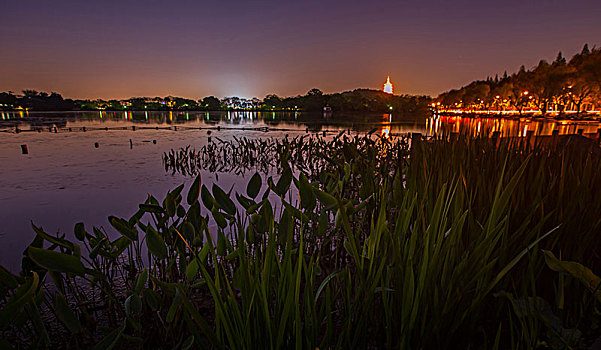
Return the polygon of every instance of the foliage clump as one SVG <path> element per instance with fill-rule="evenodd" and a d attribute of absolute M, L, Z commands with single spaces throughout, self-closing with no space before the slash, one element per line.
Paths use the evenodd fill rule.
<path fill-rule="evenodd" d="M 403 349 L 476 348 L 586 348 L 599 336 L 598 297 L 600 262 L 597 250 L 600 224 L 601 157 L 595 148 L 574 144 L 569 137 L 561 146 L 534 144 L 524 139 L 461 139 L 452 141 L 440 136 L 429 141 L 403 138 L 351 137 L 341 134 L 331 140 L 300 139 L 266 142 L 276 153 L 278 176 L 252 174 L 242 194 L 203 184 L 199 175 L 185 192 L 183 185 L 167 193 L 162 200 L 149 196 L 130 219 L 110 217 L 111 230 L 76 224 L 72 238 L 50 234 L 33 224 L 37 236 L 25 252 L 19 275 L 0 268 L 1 332 L 17 346 L 46 347 L 146 348 L 160 346 L 166 348 L 399 348 Z M 244 155 L 245 142 L 233 143 L 231 154 Z M 311 162 L 321 162 L 319 168 L 310 168 Z"/>

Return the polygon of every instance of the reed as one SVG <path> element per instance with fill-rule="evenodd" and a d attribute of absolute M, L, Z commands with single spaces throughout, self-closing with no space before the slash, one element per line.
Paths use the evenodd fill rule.
<path fill-rule="evenodd" d="M 37 236 L 25 252 L 19 275 L 0 268 L 2 345 L 18 347 L 173 348 L 377 348 L 424 349 L 587 348 L 600 334 L 598 312 L 600 258 L 597 250 L 601 208 L 601 157 L 597 146 L 582 144 L 580 138 L 565 138 L 558 144 L 512 139 L 436 138 L 411 144 L 407 138 L 390 139 L 371 135 L 351 137 L 342 133 L 332 139 L 316 138 L 221 141 L 198 152 L 188 149 L 164 155 L 165 164 L 193 165 L 198 169 L 225 164 L 254 164 L 243 171 L 255 171 L 243 193 L 229 193 L 216 184 L 208 188 L 199 175 L 185 192 L 182 184 L 160 200 L 150 195 L 130 219 L 110 217 L 110 230 L 76 224 L 72 240 L 64 235 L 52 235 L 32 224 Z M 210 162 L 202 154 L 213 155 Z"/>

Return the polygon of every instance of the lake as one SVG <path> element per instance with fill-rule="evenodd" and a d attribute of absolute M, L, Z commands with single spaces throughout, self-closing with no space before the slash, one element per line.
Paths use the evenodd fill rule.
<path fill-rule="evenodd" d="M 313 135 L 333 135 L 344 130 L 361 133 L 376 129 L 378 134 L 398 135 L 416 132 L 429 135 L 445 130 L 473 134 L 489 133 L 499 131 L 508 136 L 521 136 L 534 129 L 536 134 L 549 135 L 555 130 L 560 130 L 560 134 L 573 133 L 582 128 L 586 134 L 597 132 L 598 123 L 463 118 L 453 117 L 400 117 L 389 114 L 368 115 L 338 114 L 328 117 L 321 115 L 296 112 L 104 112 L 54 112 L 48 113 L 2 112 L 0 123 L 0 222 L 0 263 L 14 271 L 19 270 L 21 253 L 34 237 L 31 221 L 51 233 L 59 232 L 71 235 L 75 223 L 83 221 L 89 230 L 93 226 L 109 228 L 107 217 L 111 215 L 129 218 L 150 193 L 162 200 L 167 191 L 183 183 L 188 187 L 194 178 L 176 173 L 166 172 L 162 162 L 162 153 L 190 145 L 197 149 L 209 143 L 209 137 L 230 140 L 234 137 L 256 138 Z M 208 186 L 217 181 L 222 188 L 244 191 L 250 173 L 240 176 L 224 173 L 215 174 L 202 171 L 202 181 Z M 28 154 L 22 154 L 21 145 L 27 145 Z"/>

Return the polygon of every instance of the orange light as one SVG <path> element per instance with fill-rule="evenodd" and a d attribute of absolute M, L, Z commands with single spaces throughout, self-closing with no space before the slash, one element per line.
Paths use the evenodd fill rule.
<path fill-rule="evenodd" d="M 390 126 L 384 126 L 381 131 L 381 136 L 385 138 L 389 138 L 390 130 Z"/>

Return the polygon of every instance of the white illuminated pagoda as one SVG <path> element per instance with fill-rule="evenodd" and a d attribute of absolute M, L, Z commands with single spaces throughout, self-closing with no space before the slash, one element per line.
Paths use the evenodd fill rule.
<path fill-rule="evenodd" d="M 390 94 L 393 94 L 393 86 L 391 82 L 389 76 L 387 77 L 387 81 L 383 86 L 383 91 Z"/>

